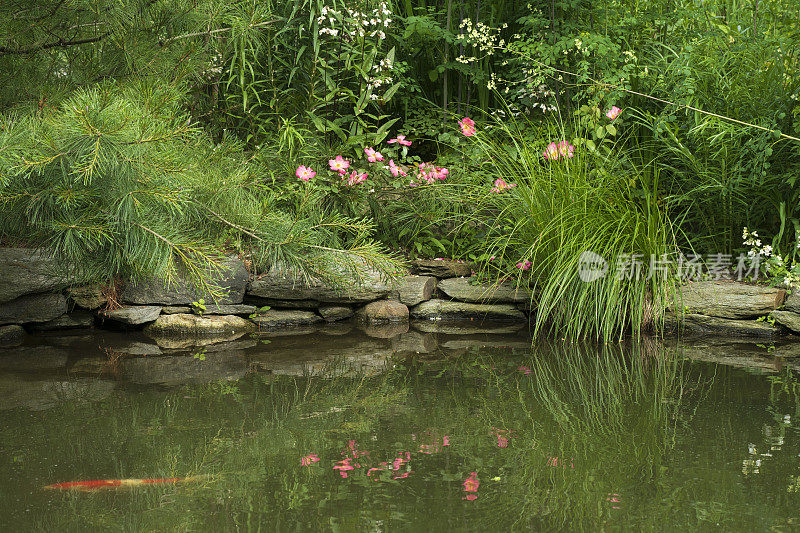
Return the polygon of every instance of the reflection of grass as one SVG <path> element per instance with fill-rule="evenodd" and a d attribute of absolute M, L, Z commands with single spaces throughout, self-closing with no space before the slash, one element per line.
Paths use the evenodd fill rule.
<path fill-rule="evenodd" d="M 601 525 L 611 512 L 604 499 L 607 492 L 622 492 L 634 477 L 647 482 L 657 476 L 674 402 L 669 401 L 681 377 L 674 364 L 659 354 L 625 358 L 618 349 L 594 350 L 587 346 L 554 346 L 537 354 L 544 359 L 523 363 L 532 369 L 530 376 L 518 373 L 519 360 L 474 353 L 430 365 L 425 372 L 414 364 L 381 376 L 299 377 L 254 375 L 237 383 L 236 390 L 217 384 L 191 386 L 172 392 L 146 391 L 107 399 L 92 406 L 65 406 L 46 414 L 51 422 L 13 434 L 22 443 L 38 442 L 40 456 L 61 445 L 72 459 L 64 471 L 46 476 L 50 480 L 214 474 L 207 482 L 190 486 L 156 487 L 119 494 L 56 496 L 43 523 L 43 529 L 220 530 L 328 529 L 333 523 L 346 530 L 368 529 L 379 520 L 390 527 L 451 530 L 473 524 L 488 527 L 549 529 Z M 353 438 L 369 453 L 365 465 L 390 460 L 400 451 L 411 451 L 414 474 L 404 480 L 368 481 L 363 468 L 344 480 L 330 469 Z M 420 435 L 449 435 L 451 444 L 431 455 L 419 454 Z M 461 484 L 470 471 L 477 471 L 481 484 L 476 502 L 464 502 Z M 300 466 L 300 456 L 318 452 L 322 461 L 308 467 Z M 509 447 L 500 449 L 494 427 L 509 431 Z M 426 506 L 418 507 L 420 497 L 433 498 Z M 548 457 L 559 457 L 557 468 L 548 463 Z M 78 428 L 74 420 L 89 420 Z"/>

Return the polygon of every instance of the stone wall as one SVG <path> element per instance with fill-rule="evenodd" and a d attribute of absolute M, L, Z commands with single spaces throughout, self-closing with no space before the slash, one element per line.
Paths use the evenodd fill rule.
<path fill-rule="evenodd" d="M 121 307 L 108 309 L 102 289 L 96 286 L 71 287 L 49 258 L 33 250 L 5 248 L 0 251 L 0 347 L 21 343 L 27 333 L 65 329 L 96 328 L 119 330 L 142 330 L 161 346 L 170 348 L 206 345 L 209 339 L 234 339 L 251 331 L 309 327 L 313 325 L 349 320 L 371 325 L 406 324 L 413 320 L 448 321 L 527 323 L 531 302 L 531 294 L 510 284 L 476 285 L 469 264 L 447 260 L 420 260 L 409 263 L 409 274 L 395 280 L 384 279 L 377 273 L 368 273 L 361 284 L 340 288 L 317 282 L 306 283 L 295 273 L 277 270 L 252 279 L 240 258 L 230 257 L 214 283 L 223 289 L 223 297 L 214 302 L 181 279 L 167 288 L 157 280 L 127 284 L 120 293 Z M 201 314 L 191 303 L 206 299 L 205 309 Z"/>

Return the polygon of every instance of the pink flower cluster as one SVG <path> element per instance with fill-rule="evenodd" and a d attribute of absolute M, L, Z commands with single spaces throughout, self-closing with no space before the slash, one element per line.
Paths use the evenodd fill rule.
<path fill-rule="evenodd" d="M 367 157 L 367 160 L 372 163 L 382 161 L 384 161 L 384 157 L 381 153 L 376 151 L 375 149 L 370 147 L 365 147 L 364 151 Z"/>
<path fill-rule="evenodd" d="M 607 118 L 608 118 L 613 121 L 614 120 L 618 117 L 622 110 L 616 106 L 612 106 L 610 110 L 606 113 Z"/>
<path fill-rule="evenodd" d="M 430 163 L 420 163 L 417 167 L 416 181 L 412 179 L 410 186 L 416 186 L 426 184 L 432 184 L 436 180 L 445 180 L 449 174 L 449 169 L 442 167 L 438 167 Z"/>
<path fill-rule="evenodd" d="M 532 264 L 529 260 L 525 260 L 521 262 L 520 262 L 515 265 L 518 268 L 523 271 L 529 270 Z"/>
<path fill-rule="evenodd" d="M 403 176 L 407 176 L 407 172 L 399 166 L 394 163 L 393 159 L 389 159 L 389 166 L 383 168 L 388 168 L 390 172 L 394 177 Z"/>
<path fill-rule="evenodd" d="M 318 454 L 310 454 L 301 458 L 301 462 L 302 466 L 309 466 L 313 463 L 320 461 L 320 458 L 316 455 Z"/>
<path fill-rule="evenodd" d="M 503 191 L 518 186 L 513 183 L 508 183 L 501 178 L 497 178 L 494 183 L 494 187 L 492 188 L 490 192 L 495 193 L 499 193 Z"/>
<path fill-rule="evenodd" d="M 553 143 L 548 144 L 543 153 L 545 159 L 552 160 L 557 160 L 561 158 L 573 158 L 574 156 L 573 152 L 575 147 L 566 141 L 561 141 L 557 144 Z"/>
<path fill-rule="evenodd" d="M 367 179 L 369 173 L 365 172 L 361 173 L 354 169 L 349 176 L 342 174 L 342 178 L 347 186 L 353 186 L 363 182 Z"/>

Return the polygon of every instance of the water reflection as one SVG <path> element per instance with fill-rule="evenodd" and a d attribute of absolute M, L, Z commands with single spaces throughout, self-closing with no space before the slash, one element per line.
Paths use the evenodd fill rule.
<path fill-rule="evenodd" d="M 6 482 L 0 488 L 0 525 L 16 529 L 242 530 L 327 529 L 480 530 L 492 528 L 545 530 L 676 529 L 721 527 L 727 530 L 794 527 L 800 484 L 800 464 L 794 422 L 800 414 L 800 387 L 789 362 L 766 377 L 725 366 L 687 361 L 683 355 L 697 348 L 651 341 L 619 345 L 548 343 L 532 347 L 524 333 L 462 331 L 458 334 L 414 328 L 389 336 L 353 328 L 344 334 L 260 335 L 183 351 L 160 345 L 158 354 L 136 355 L 122 350 L 145 351 L 146 340 L 111 336 L 83 338 L 52 337 L 39 347 L 0 355 L 0 433 L 0 475 Z M 41 490 L 45 485 L 83 480 L 187 478 L 197 481 L 182 485 L 129 487 L 126 491 L 68 494 Z M 21 361 L 37 348 L 45 355 L 39 368 L 27 368 Z M 70 384 L 54 400 L 43 391 L 54 383 Z M 730 351 L 729 357 L 746 357 L 748 350 Z"/>

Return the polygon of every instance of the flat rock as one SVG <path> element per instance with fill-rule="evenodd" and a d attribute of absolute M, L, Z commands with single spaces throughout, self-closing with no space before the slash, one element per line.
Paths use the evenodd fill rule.
<path fill-rule="evenodd" d="M 474 319 L 481 320 L 504 320 L 527 321 L 525 314 L 512 305 L 506 304 L 482 304 L 450 301 L 434 299 L 422 303 L 412 308 L 410 314 L 412 318 L 433 320 L 437 319 L 454 320 Z"/>
<path fill-rule="evenodd" d="M 319 313 L 326 322 L 333 322 L 346 319 L 352 317 L 354 314 L 353 310 L 349 307 L 343 306 L 321 306 L 318 310 Z"/>
<path fill-rule="evenodd" d="M 201 347 L 209 347 L 222 344 L 222 345 L 235 342 L 248 333 L 244 331 L 221 333 L 212 333 L 208 334 L 183 336 L 172 334 L 161 335 L 152 333 L 150 335 L 151 339 L 156 343 L 158 347 L 165 350 L 176 351 L 195 350 Z"/>
<path fill-rule="evenodd" d="M 6 326 L 0 326 L 0 347 L 9 347 L 18 345 L 23 342 L 25 335 L 25 331 L 20 325 L 8 325 Z"/>
<path fill-rule="evenodd" d="M 383 278 L 378 272 L 367 270 L 363 275 L 362 283 L 341 287 L 332 287 L 318 280 L 304 281 L 298 273 L 278 268 L 274 268 L 267 274 L 251 282 L 247 290 L 247 295 L 256 297 L 277 300 L 313 300 L 324 303 L 365 303 L 386 297 L 392 288 L 391 281 Z"/>
<path fill-rule="evenodd" d="M 782 310 L 785 310 L 800 314 L 800 292 L 795 291 L 787 296 Z"/>
<path fill-rule="evenodd" d="M 436 287 L 437 279 L 432 276 L 406 276 L 401 279 L 397 291 L 397 299 L 402 303 L 408 306 L 413 306 L 418 304 L 431 298 Z"/>
<path fill-rule="evenodd" d="M 531 293 L 525 288 L 510 284 L 491 284 L 473 285 L 474 278 L 450 278 L 439 281 L 437 288 L 451 298 L 462 301 L 476 303 L 512 303 L 517 304 L 531 302 Z"/>
<path fill-rule="evenodd" d="M 800 333 L 800 314 L 792 311 L 784 310 L 775 310 L 770 315 L 775 321 L 777 323 L 789 329 L 794 333 Z"/>
<path fill-rule="evenodd" d="M 223 304 L 219 305 L 207 304 L 205 309 L 202 313 L 203 316 L 208 315 L 235 315 L 248 317 L 257 311 L 257 307 L 253 305 L 241 304 Z M 193 309 L 188 306 L 167 306 L 162 309 L 162 314 L 193 314 Z"/>
<path fill-rule="evenodd" d="M 166 306 L 162 308 L 162 313 L 167 315 L 172 314 L 192 314 L 192 308 L 188 306 Z"/>
<path fill-rule="evenodd" d="M 200 299 L 213 300 L 209 295 L 200 290 L 185 279 L 181 279 L 168 287 L 162 280 L 146 280 L 129 283 L 122 292 L 121 299 L 126 303 L 142 305 L 157 304 L 173 306 L 190 304 Z M 249 274 L 242 261 L 235 257 L 230 257 L 221 263 L 223 268 L 221 272 L 211 276 L 211 284 L 217 286 L 221 289 L 222 296 L 218 299 L 217 304 L 238 304 L 242 302 L 249 278 Z"/>
<path fill-rule="evenodd" d="M 74 311 L 50 321 L 36 324 L 33 325 L 33 329 L 39 331 L 50 331 L 76 329 L 87 329 L 93 327 L 95 319 L 94 313 L 86 311 Z"/>
<path fill-rule="evenodd" d="M 149 323 L 155 321 L 161 313 L 161 306 L 129 306 L 112 310 L 108 310 L 101 313 L 100 317 L 111 321 L 130 326 L 135 326 Z"/>
<path fill-rule="evenodd" d="M 67 289 L 67 293 L 71 300 L 79 307 L 83 309 L 92 310 L 98 309 L 107 303 L 107 299 L 104 295 L 101 285 L 85 285 L 87 286 L 72 287 Z"/>
<path fill-rule="evenodd" d="M 267 298 L 252 297 L 252 295 L 248 295 L 248 301 L 254 302 L 257 307 L 268 306 L 271 308 L 282 309 L 293 309 L 316 310 L 322 305 L 319 301 L 313 300 L 287 300 Z"/>
<path fill-rule="evenodd" d="M 253 323 L 241 317 L 232 315 L 223 315 L 201 316 L 189 314 L 160 315 L 154 322 L 145 328 L 145 334 L 155 337 L 197 337 L 243 333 L 255 329 Z"/>
<path fill-rule="evenodd" d="M 777 326 L 772 325 L 765 321 L 749 320 L 738 320 L 698 314 L 687 313 L 680 317 L 670 314 L 665 315 L 665 329 L 669 331 L 676 331 L 694 334 L 709 334 L 752 337 L 774 337 L 780 335 L 781 331 Z"/>
<path fill-rule="evenodd" d="M 472 271 L 472 263 L 459 262 L 447 259 L 435 259 L 433 260 L 419 259 L 411 261 L 411 269 L 412 273 L 426 276 L 430 275 L 439 278 L 449 278 L 466 276 L 470 276 Z"/>
<path fill-rule="evenodd" d="M 274 328 L 300 326 L 312 324 L 323 321 L 321 317 L 310 311 L 290 310 L 270 310 L 262 312 L 251 320 L 260 328 Z"/>
<path fill-rule="evenodd" d="M 409 321 L 409 308 L 404 304 L 395 300 L 381 300 L 370 303 L 358 310 L 357 315 L 360 319 L 370 323 L 405 322 Z"/>
<path fill-rule="evenodd" d="M 67 279 L 63 272 L 60 261 L 52 258 L 43 251 L 25 248 L 0 248 L 0 299 L 0 303 L 9 302 L 27 294 L 41 293 L 65 287 L 67 283 Z"/>
<path fill-rule="evenodd" d="M 736 319 L 756 317 L 767 314 L 783 305 L 786 291 L 782 289 L 733 281 L 700 281 L 681 286 L 675 295 L 674 302 L 675 311 L 691 314 L 700 314 L 723 318 Z"/>
<path fill-rule="evenodd" d="M 0 324 L 22 324 L 40 322 L 46 322 L 57 318 L 67 312 L 67 301 L 65 295 L 58 293 L 43 293 L 45 294 L 26 295 L 0 305 Z"/>

